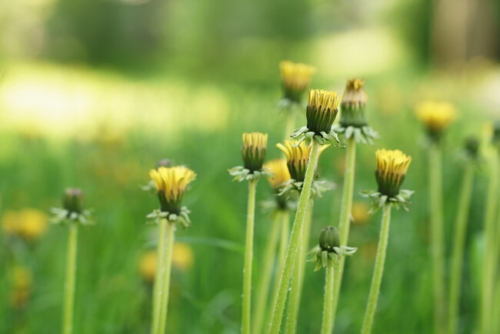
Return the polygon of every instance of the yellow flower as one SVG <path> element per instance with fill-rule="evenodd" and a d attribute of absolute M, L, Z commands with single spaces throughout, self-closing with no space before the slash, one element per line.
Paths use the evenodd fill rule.
<path fill-rule="evenodd" d="M 259 171 L 261 170 L 265 159 L 266 153 L 268 135 L 257 132 L 251 133 L 243 133 L 242 138 L 243 140 L 242 155 L 244 163 L 244 168 L 250 170 L 250 172 Z"/>
<path fill-rule="evenodd" d="M 370 214 L 369 213 L 370 207 L 366 204 L 363 202 L 354 202 L 352 205 L 352 214 L 353 222 L 356 224 L 363 224 L 367 222 L 370 218 Z"/>
<path fill-rule="evenodd" d="M 149 282 L 153 282 L 155 278 L 157 265 L 157 256 L 156 251 L 149 251 L 142 256 L 139 263 L 139 271 L 141 275 L 145 280 Z"/>
<path fill-rule="evenodd" d="M 287 161 L 284 159 L 276 159 L 268 162 L 263 166 L 273 174 L 270 176 L 268 176 L 268 180 L 271 186 L 275 189 L 279 189 L 280 185 L 287 181 L 291 178 L 287 165 Z"/>
<path fill-rule="evenodd" d="M 43 212 L 32 209 L 24 209 L 19 211 L 7 211 L 4 215 L 2 221 L 2 228 L 5 235 L 17 235 L 29 241 L 37 239 L 45 233 L 48 226 L 47 221 L 47 217 Z"/>
<path fill-rule="evenodd" d="M 173 214 L 179 214 L 181 209 L 181 204 L 187 185 L 196 178 L 196 174 L 191 170 L 183 166 L 179 166 L 175 167 L 160 167 L 156 170 L 150 170 L 150 177 L 154 182 L 157 189 L 161 207 L 161 211 Z"/>
<path fill-rule="evenodd" d="M 182 243 L 174 243 L 172 257 L 172 265 L 177 268 L 181 270 L 187 270 L 191 268 L 194 261 L 193 251 L 189 245 Z M 157 268 L 157 255 L 156 251 L 149 251 L 141 257 L 139 264 L 139 271 L 141 275 L 146 281 L 150 282 L 154 282 Z"/>
<path fill-rule="evenodd" d="M 280 66 L 281 76 L 283 84 L 285 98 L 297 103 L 301 102 L 301 98 L 303 94 L 309 86 L 312 76 L 315 72 L 315 68 L 311 66 L 299 63 L 294 63 L 290 61 L 281 61 Z"/>
<path fill-rule="evenodd" d="M 297 182 L 303 182 L 305 178 L 306 169 L 309 162 L 310 153 L 312 148 L 311 144 L 307 146 L 303 141 L 297 146 L 298 141 L 290 141 L 286 140 L 283 144 L 279 143 L 276 145 L 279 149 L 285 153 L 287 161 L 288 170 L 292 179 L 293 179 Z M 323 145 L 320 149 L 320 154 L 330 145 Z"/>
<path fill-rule="evenodd" d="M 16 266 L 10 274 L 11 280 L 10 303 L 14 309 L 19 309 L 23 308 L 26 304 L 29 298 L 32 288 L 32 284 L 33 280 L 31 271 L 27 268 L 19 266 Z"/>
<path fill-rule="evenodd" d="M 416 116 L 424 125 L 427 129 L 430 136 L 434 138 L 439 139 L 439 137 L 446 127 L 456 118 L 457 112 L 455 108 L 452 104 L 446 102 L 442 102 L 424 101 L 417 105 L 415 112 L 416 112 Z"/>
<path fill-rule="evenodd" d="M 412 158 L 406 155 L 401 150 L 387 150 L 383 149 L 376 151 L 376 158 L 377 164 L 376 177 L 378 185 L 378 190 L 381 194 L 389 197 L 393 197 L 399 195 L 399 189 L 404 179 Z"/>
<path fill-rule="evenodd" d="M 309 90 L 309 95 L 308 104 L 306 112 L 307 124 L 308 129 L 318 135 L 322 132 L 329 133 L 338 112 L 338 108 L 340 101 L 340 96 L 338 96 L 336 92 L 332 92 L 321 90 Z"/>

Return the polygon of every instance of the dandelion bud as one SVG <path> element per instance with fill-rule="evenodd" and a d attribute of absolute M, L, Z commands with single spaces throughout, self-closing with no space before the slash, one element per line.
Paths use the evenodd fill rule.
<path fill-rule="evenodd" d="M 321 90 L 309 90 L 309 94 L 308 105 L 306 110 L 307 126 L 308 129 L 317 135 L 321 135 L 321 133 L 330 133 L 334 121 L 337 115 L 340 98 L 337 94 L 338 93 Z"/>
<path fill-rule="evenodd" d="M 244 168 L 249 170 L 251 173 L 255 171 L 259 171 L 262 169 L 266 154 L 267 143 L 268 135 L 256 132 L 251 133 L 243 133 L 243 140 L 242 155 L 244 163 Z"/>
<path fill-rule="evenodd" d="M 333 226 L 327 226 L 321 230 L 319 238 L 319 247 L 320 247 L 322 251 L 326 251 L 330 253 L 332 252 L 336 253 L 335 249 L 333 248 L 338 247 L 336 248 L 340 247 L 340 236 L 338 230 Z"/>
<path fill-rule="evenodd" d="M 387 150 L 383 149 L 376 151 L 376 162 L 377 160 L 376 178 L 378 185 L 378 192 L 390 198 L 398 195 L 400 187 L 404 180 L 407 171 L 411 161 L 411 158 L 399 150 Z"/>
<path fill-rule="evenodd" d="M 281 61 L 280 64 L 280 69 L 284 92 L 284 98 L 289 100 L 293 102 L 300 103 L 304 92 L 308 89 L 311 79 L 311 78 L 315 71 L 314 67 L 307 65 L 298 63 L 294 63 L 290 61 Z"/>
<path fill-rule="evenodd" d="M 367 99 L 367 95 L 363 88 L 364 84 L 364 80 L 358 79 L 352 79 L 347 82 L 344 94 L 342 98 L 341 106 L 340 125 L 343 127 L 353 126 L 354 127 L 362 127 L 368 124 L 365 117 L 365 108 Z"/>
<path fill-rule="evenodd" d="M 83 210 L 83 192 L 81 189 L 77 188 L 68 188 L 65 192 L 63 199 L 63 208 L 69 212 L 69 214 L 74 213 L 80 214 Z"/>

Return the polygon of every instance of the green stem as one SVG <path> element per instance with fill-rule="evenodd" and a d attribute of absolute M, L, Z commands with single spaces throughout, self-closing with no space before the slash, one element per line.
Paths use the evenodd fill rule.
<path fill-rule="evenodd" d="M 259 284 L 253 324 L 253 334 L 259 334 L 262 332 L 262 328 L 266 312 L 270 283 L 277 251 L 277 246 L 282 217 L 285 213 L 279 210 L 274 213 L 273 220 L 270 234 L 267 243 L 264 256 L 263 268 Z"/>
<path fill-rule="evenodd" d="M 308 213 L 305 219 L 301 238 L 300 239 L 300 245 L 294 263 L 294 267 L 291 282 L 291 287 L 290 296 L 287 309 L 287 319 L 285 325 L 285 329 L 284 333 L 288 334 L 292 334 L 296 333 L 296 329 L 298 318 L 301 295 L 303 285 L 306 262 L 307 252 L 309 245 L 310 234 L 314 201 L 310 198 L 309 202 Z"/>
<path fill-rule="evenodd" d="M 67 251 L 66 276 L 64 290 L 65 290 L 64 297 L 63 327 L 62 333 L 69 334 L 73 332 L 74 297 L 75 293 L 76 270 L 77 254 L 78 223 L 74 221 L 69 221 L 69 235 Z"/>
<path fill-rule="evenodd" d="M 270 305 L 274 308 L 277 303 L 278 294 L 279 288 L 279 283 L 280 283 L 278 275 L 282 272 L 284 266 L 288 242 L 290 231 L 289 216 L 289 212 L 285 211 L 283 214 L 282 228 L 281 233 L 280 247 L 278 257 L 278 262 L 276 267 L 277 269 L 276 273 L 276 277 L 274 281 L 273 288 L 271 296 L 271 301 Z M 267 312 L 270 314 L 265 318 L 269 320 L 267 323 L 271 323 L 272 312 Z M 266 333 L 269 333 L 270 329 L 268 326 Z"/>
<path fill-rule="evenodd" d="M 290 136 L 292 133 L 294 129 L 295 125 L 295 108 L 293 107 L 289 107 L 286 111 L 287 116 L 286 117 L 285 138 L 285 140 L 289 140 L 291 139 Z"/>
<path fill-rule="evenodd" d="M 334 278 L 335 276 L 334 265 L 329 263 L 326 268 L 325 291 L 324 303 L 323 312 L 323 318 L 322 323 L 321 334 L 330 334 L 332 330 L 333 326 L 333 311 L 334 301 Z"/>
<path fill-rule="evenodd" d="M 457 332 L 457 326 L 460 293 L 461 280 L 465 235 L 468 219 L 471 196 L 474 176 L 474 162 L 469 162 L 465 169 L 461 191 L 457 211 L 458 209 L 455 227 L 451 268 L 451 272 L 449 296 L 449 312 L 448 316 L 449 324 L 449 333 L 453 334 Z"/>
<path fill-rule="evenodd" d="M 251 318 L 251 291 L 253 248 L 254 224 L 255 201 L 257 180 L 249 180 L 248 206 L 247 211 L 246 238 L 245 247 L 245 252 L 243 280 L 242 316 L 242 321 L 241 330 L 243 334 L 250 334 Z"/>
<path fill-rule="evenodd" d="M 429 149 L 429 175 L 430 191 L 429 195 L 430 205 L 431 242 L 434 292 L 435 322 L 435 332 L 438 334 L 446 332 L 445 299 L 444 272 L 444 242 L 442 200 L 442 174 L 441 151 L 437 143 L 432 143 Z"/>
<path fill-rule="evenodd" d="M 165 261 L 164 267 L 163 282 L 163 294 L 161 303 L 160 320 L 159 333 L 165 333 L 167 314 L 168 306 L 169 292 L 171 272 L 174 240 L 175 228 L 175 223 L 167 221 L 166 232 L 166 240 L 164 261 Z"/>
<path fill-rule="evenodd" d="M 307 168 L 302 190 L 299 199 L 298 206 L 291 232 L 290 240 L 288 244 L 284 265 L 279 280 L 279 284 L 278 295 L 276 303 L 273 307 L 271 322 L 269 327 L 270 333 L 275 334 L 279 333 L 290 281 L 290 278 L 296 251 L 299 246 L 300 236 L 302 234 L 303 226 L 306 214 L 307 213 L 308 201 L 311 192 L 311 188 L 319 152 L 319 145 L 314 139 L 312 142 L 312 147 L 309 159 L 309 163 Z"/>
<path fill-rule="evenodd" d="M 493 156 L 490 162 L 490 177 L 486 203 L 486 209 L 484 227 L 484 237 L 485 243 L 483 259 L 482 295 L 481 302 L 481 333 L 486 334 L 490 334 L 491 313 L 491 309 L 493 305 L 493 295 L 495 258 L 494 254 L 495 250 L 495 227 L 494 223 L 495 219 L 496 207 L 495 203 L 496 199 L 498 183 L 498 160 L 496 156 Z"/>
<path fill-rule="evenodd" d="M 364 317 L 361 334 L 367 334 L 371 333 L 375 313 L 382 279 L 386 254 L 389 235 L 391 207 L 391 204 L 389 203 L 384 205 L 381 227 L 373 275 L 370 290 L 366 311 Z"/>
<path fill-rule="evenodd" d="M 340 210 L 339 232 L 340 236 L 340 244 L 346 247 L 348 240 L 350 225 L 350 219 L 352 208 L 353 190 L 354 186 L 355 172 L 356 144 L 356 140 L 352 137 L 348 139 L 345 166 L 345 173 L 343 189 L 342 202 Z M 333 311 L 333 317 L 332 324 L 334 324 L 342 280 L 345 261 L 345 257 L 341 256 L 339 260 L 339 264 L 337 270 L 335 271 Z"/>
<path fill-rule="evenodd" d="M 163 294 L 165 265 L 165 239 L 166 227 L 168 223 L 166 219 L 161 219 L 159 223 L 158 237 L 157 248 L 157 268 L 155 276 L 153 295 L 153 312 L 152 319 L 151 334 L 158 334 L 161 318 L 161 306 Z"/>

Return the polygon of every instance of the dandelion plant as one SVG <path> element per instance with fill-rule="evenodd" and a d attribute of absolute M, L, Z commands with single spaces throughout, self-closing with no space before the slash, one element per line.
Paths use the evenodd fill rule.
<path fill-rule="evenodd" d="M 432 264 L 435 314 L 435 332 L 444 334 L 446 326 L 446 306 L 444 278 L 444 269 L 445 265 L 444 254 L 444 229 L 442 195 L 442 184 L 441 141 L 444 131 L 456 116 L 456 109 L 450 104 L 427 101 L 418 105 L 416 109 L 416 116 L 423 124 L 426 130 L 429 141 L 428 153 L 429 157 L 429 195 L 431 243 Z"/>
<path fill-rule="evenodd" d="M 55 214 L 54 223 L 59 224 L 67 224 L 69 227 L 69 236 L 67 250 L 66 272 L 64 288 L 63 318 L 62 333 L 67 334 L 73 333 L 73 321 L 74 309 L 75 289 L 77 265 L 78 224 L 87 225 L 92 223 L 92 218 L 89 210 L 83 210 L 83 191 L 77 188 L 68 188 L 65 192 L 63 199 L 63 208 L 53 208 L 51 211 Z"/>
<path fill-rule="evenodd" d="M 320 334 L 330 334 L 333 328 L 334 312 L 334 305 L 333 301 L 334 297 L 334 274 L 335 270 L 338 266 L 340 258 L 346 255 L 351 255 L 358 249 L 356 248 L 340 245 L 340 236 L 338 230 L 333 226 L 327 226 L 321 230 L 319 238 L 319 243 L 311 252 L 316 263 L 315 272 L 326 267 L 325 289 L 324 296 L 323 317 L 321 330 Z"/>
<path fill-rule="evenodd" d="M 352 207 L 353 194 L 355 175 L 356 143 L 368 143 L 372 144 L 374 139 L 378 137 L 377 133 L 370 127 L 366 119 L 365 112 L 367 95 L 363 88 L 365 82 L 360 79 L 351 79 L 347 83 L 344 95 L 342 99 L 340 121 L 332 128 L 337 132 L 342 133 L 345 137 L 347 141 L 347 147 L 345 167 L 345 172 L 339 223 L 341 245 L 347 245 L 350 226 L 350 218 Z M 342 280 L 345 258 L 340 257 L 338 269 L 335 272 L 335 297 L 333 303 L 333 318 L 335 316 Z"/>
<path fill-rule="evenodd" d="M 253 250 L 254 221 L 255 207 L 256 186 L 259 179 L 262 174 L 267 175 L 267 171 L 262 167 L 265 159 L 267 144 L 267 134 L 255 132 L 253 133 L 243 133 L 243 143 L 242 154 L 244 166 L 235 167 L 229 170 L 230 175 L 234 176 L 234 180 L 242 181 L 247 180 L 249 185 L 247 212 L 245 252 L 244 262 L 243 279 L 242 316 L 241 330 L 243 334 L 251 334 L 251 294 L 252 272 Z"/>
<path fill-rule="evenodd" d="M 397 150 L 392 151 L 383 149 L 376 151 L 377 166 L 375 175 L 378 186 L 378 191 L 374 192 L 365 192 L 365 195 L 371 198 L 374 203 L 374 210 L 383 207 L 383 213 L 382 222 L 377 250 L 374 270 L 372 278 L 368 300 L 361 333 L 366 334 L 371 333 L 382 279 L 389 234 L 391 207 L 402 205 L 405 209 L 412 192 L 407 190 L 400 190 L 412 158 Z"/>
<path fill-rule="evenodd" d="M 296 252 L 299 246 L 300 241 L 300 237 L 303 232 L 304 217 L 306 217 L 308 204 L 311 192 L 312 183 L 320 151 L 320 147 L 329 141 L 334 141 L 338 142 L 338 137 L 336 133 L 331 130 L 332 125 L 338 112 L 339 98 L 336 93 L 320 90 L 310 90 L 309 93 L 308 105 L 306 111 L 307 125 L 297 130 L 291 137 L 300 138 L 298 144 L 307 139 L 311 139 L 311 149 L 301 193 L 299 199 L 297 210 L 292 228 L 291 235 L 288 244 L 284 265 L 279 280 L 278 296 L 272 312 L 271 321 L 269 325 L 269 333 L 279 333 L 293 266 L 295 259 Z"/>
<path fill-rule="evenodd" d="M 160 206 L 160 210 L 155 210 L 147 217 L 153 219 L 159 226 L 157 250 L 158 258 L 158 263 L 155 280 L 154 287 L 152 324 L 151 329 L 152 334 L 165 333 L 170 283 L 170 277 L 174 239 L 175 229 L 175 224 L 177 223 L 186 228 L 190 225 L 189 215 L 189 210 L 185 207 L 181 205 L 187 185 L 196 178 L 196 174 L 186 166 L 166 167 L 162 166 L 158 168 L 151 170 L 149 174 L 156 188 Z"/>

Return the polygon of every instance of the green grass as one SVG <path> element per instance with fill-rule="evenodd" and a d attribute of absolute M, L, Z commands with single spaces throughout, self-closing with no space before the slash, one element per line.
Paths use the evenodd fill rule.
<path fill-rule="evenodd" d="M 160 158 L 169 158 L 194 170 L 199 176 L 186 194 L 184 203 L 191 211 L 192 226 L 186 231 L 179 229 L 175 237 L 191 246 L 194 253 L 194 265 L 188 272 L 173 268 L 167 333 L 239 333 L 246 205 L 246 188 L 232 181 L 226 170 L 241 163 L 241 133 L 247 131 L 269 132 L 268 159 L 281 156 L 274 144 L 281 140 L 284 122 L 275 107 L 280 94 L 278 84 L 272 89 L 249 85 L 187 81 L 151 78 L 140 82 L 123 77 L 78 69 L 75 77 L 83 76 L 86 85 L 97 91 L 89 118 L 79 122 L 66 115 L 60 132 L 39 116 L 40 127 L 34 139 L 27 136 L 20 110 L 15 110 L 7 93 L 12 87 L 7 75 L 0 90 L 0 130 L 0 213 L 27 207 L 48 211 L 50 207 L 59 206 L 64 188 L 74 186 L 84 189 L 86 206 L 94 209 L 97 225 L 80 228 L 75 307 L 75 333 L 147 333 L 151 319 L 151 290 L 138 273 L 138 262 L 143 253 L 154 246 L 154 226 L 146 224 L 145 216 L 159 205 L 155 196 L 141 191 L 140 186 L 148 182 L 148 172 Z M 421 130 L 411 112 L 415 77 L 405 75 L 393 79 L 401 95 L 395 114 L 387 114 L 387 103 L 382 94 L 388 85 L 388 78 L 367 78 L 368 118 L 382 138 L 373 146 L 358 146 L 354 201 L 362 201 L 358 191 L 375 188 L 375 152 L 377 148 L 400 149 L 414 158 L 402 188 L 416 190 L 409 213 L 393 211 L 385 269 L 373 333 L 428 333 L 433 329 L 432 288 L 429 248 L 426 159 Z M 33 269 L 34 289 L 26 309 L 16 313 L 10 309 L 8 272 L 13 260 L 7 241 L 1 249 L 0 304 L 0 333 L 14 333 L 15 323 L 22 323 L 28 333 L 56 333 L 60 330 L 67 231 L 65 227 L 52 226 L 31 250 L 16 250 L 16 261 Z M 360 330 L 369 290 L 381 213 L 377 212 L 368 225 L 352 225 L 349 244 L 360 249 L 347 260 L 334 333 L 355 332 Z M 482 124 L 468 99 L 449 95 L 462 111 L 461 118 L 447 136 L 443 160 L 446 255 L 449 259 L 452 226 L 462 166 L 455 158 L 455 151 L 462 141 L 464 129 L 481 129 Z M 478 279 L 472 270 L 477 264 L 471 242 L 481 233 L 485 176 L 479 175 L 475 188 L 466 243 L 466 261 L 461 308 L 463 332 L 472 332 L 476 321 Z M 307 263 L 297 332 L 320 332 L 324 275 L 313 271 L 313 263 Z M 311 236 L 314 244 L 320 230 L 338 216 L 330 204 L 340 200 L 340 187 L 316 201 Z M 257 283 L 271 217 L 257 207 L 255 220 L 254 287 Z M 318 171 L 320 176 L 341 185 L 342 177 L 337 170 L 345 151 L 331 147 L 321 155 Z M 54 69 L 41 67 L 40 72 L 27 71 L 38 68 L 30 65 L 11 75 L 20 83 L 36 78 L 42 84 L 51 80 Z M 272 196 L 270 188 L 265 181 L 258 183 L 257 203 Z M 67 69 L 55 67 L 63 79 Z M 83 84 L 76 80 L 74 90 L 83 89 Z M 53 90 L 64 88 L 64 79 Z M 68 108 L 69 115 L 79 114 Z M 326 83 L 328 78 L 318 78 Z"/>

